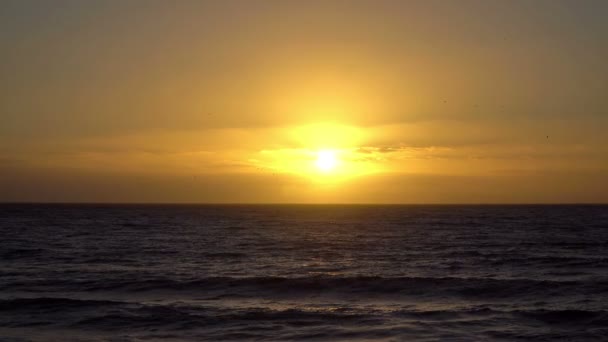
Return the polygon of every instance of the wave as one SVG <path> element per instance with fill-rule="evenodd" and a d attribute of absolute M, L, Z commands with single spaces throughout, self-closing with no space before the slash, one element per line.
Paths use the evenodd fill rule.
<path fill-rule="evenodd" d="M 0 300 L 0 312 L 8 313 L 21 320 L 13 326 L 45 325 L 68 326 L 88 329 L 111 330 L 156 329 L 161 328 L 165 331 L 198 329 L 208 327 L 248 327 L 252 332 L 255 327 L 274 325 L 279 326 L 301 327 L 342 326 L 374 326 L 384 322 L 398 320 L 408 325 L 419 325 L 423 327 L 441 322 L 447 326 L 466 326 L 470 324 L 481 324 L 491 327 L 497 321 L 518 321 L 521 326 L 535 327 L 580 329 L 601 328 L 608 326 L 608 311 L 598 310 L 500 310 L 480 307 L 476 308 L 419 311 L 406 309 L 393 311 L 377 310 L 366 308 L 330 307 L 322 309 L 306 309 L 290 307 L 283 309 L 274 309 L 254 307 L 248 308 L 233 308 L 202 306 L 182 303 L 146 305 L 142 304 L 100 300 L 87 300 L 43 297 L 39 298 Z"/>
<path fill-rule="evenodd" d="M 164 278 L 152 278 L 128 280 L 122 279 L 86 280 L 33 280 L 10 283 L 0 287 L 1 290 L 16 289 L 23 291 L 114 291 L 127 292 L 172 291 L 204 293 L 225 296 L 280 296 L 340 295 L 393 296 L 415 296 L 422 297 L 453 296 L 471 299 L 521 299 L 526 300 L 533 296 L 535 300 L 549 296 L 576 295 L 582 293 L 589 295 L 604 295 L 608 293 L 608 280 L 568 281 L 558 281 L 523 279 L 431 277 L 332 277 L 315 276 L 298 278 L 276 277 L 214 277 L 189 280 L 176 280 Z"/>
<path fill-rule="evenodd" d="M 573 310 L 533 310 L 529 311 L 514 311 L 515 314 L 528 319 L 533 319 L 546 324 L 555 325 L 563 325 L 567 326 L 578 325 L 583 325 L 589 328 L 594 327 L 608 327 L 608 311 Z"/>
<path fill-rule="evenodd" d="M 29 258 L 34 257 L 40 255 L 44 250 L 40 248 L 8 248 L 0 253 L 0 260 L 4 260 L 9 261 L 25 258 Z"/>
<path fill-rule="evenodd" d="M 312 311 L 296 309 L 274 310 L 259 308 L 251 308 L 239 310 L 231 310 L 201 307 L 197 308 L 189 307 L 157 306 L 144 306 L 139 308 L 81 319 L 73 323 L 74 326 L 82 326 L 112 328 L 145 328 L 162 326 L 172 329 L 190 329 L 208 326 L 219 326 L 227 324 L 250 324 L 254 322 L 280 322 L 295 326 L 301 326 L 322 325 L 330 323 L 349 324 L 355 324 L 368 318 L 368 315 L 325 311 Z"/>
<path fill-rule="evenodd" d="M 468 319 L 485 319 L 490 320 L 494 318 L 504 318 L 508 317 L 528 321 L 529 324 L 541 323 L 547 325 L 563 326 L 582 325 L 589 327 L 604 327 L 608 326 L 608 311 L 600 310 L 572 310 L 574 309 L 552 310 L 543 309 L 537 310 L 499 310 L 487 308 L 470 308 L 472 309 L 454 310 L 444 310 L 412 311 L 404 310 L 396 311 L 395 314 L 400 317 L 416 321 L 431 320 L 456 321 L 460 321 Z"/>
<path fill-rule="evenodd" d="M 274 322 L 300 326 L 322 325 L 329 323 L 347 324 L 364 321 L 370 315 L 363 313 L 354 313 L 347 310 L 330 309 L 326 310 L 309 310 L 293 308 L 273 309 L 258 307 L 236 309 L 223 307 L 213 307 L 181 303 L 161 304 L 144 304 L 133 302 L 44 297 L 38 298 L 24 298 L 0 300 L 0 313 L 4 313 L 4 318 L 0 318 L 0 326 L 20 327 L 49 325 L 90 329 L 123 329 L 128 330 L 157 328 L 161 327 L 165 330 L 181 330 L 229 324 L 250 324 L 256 322 Z"/>
<path fill-rule="evenodd" d="M 14 311 L 45 310 L 46 312 L 53 311 L 62 311 L 68 309 L 97 308 L 103 306 L 124 304 L 122 302 L 103 300 L 86 300 L 65 298 L 43 297 L 37 298 L 19 298 L 0 300 L 0 312 Z"/>

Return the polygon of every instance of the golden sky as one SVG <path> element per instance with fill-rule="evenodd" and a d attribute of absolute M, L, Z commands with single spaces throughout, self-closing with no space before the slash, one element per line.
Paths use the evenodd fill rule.
<path fill-rule="evenodd" d="M 547 203 L 608 202 L 608 20 L 608 1 L 470 1 L 292 1 L 255 0 L 231 1 L 58 1 L 2 1 L 0 16 L 0 201 L 120 202 L 383 203 Z"/>

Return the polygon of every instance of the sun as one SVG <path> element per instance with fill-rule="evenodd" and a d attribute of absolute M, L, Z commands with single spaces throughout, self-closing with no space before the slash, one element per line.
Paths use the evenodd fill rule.
<path fill-rule="evenodd" d="M 328 172 L 334 169 L 338 164 L 338 159 L 335 152 L 330 150 L 322 150 L 317 152 L 317 158 L 315 164 L 319 170 L 324 172 Z"/>

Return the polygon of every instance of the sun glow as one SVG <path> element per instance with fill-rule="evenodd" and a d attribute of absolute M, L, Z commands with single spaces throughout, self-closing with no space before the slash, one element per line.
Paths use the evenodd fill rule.
<path fill-rule="evenodd" d="M 337 183 L 361 176 L 382 171 L 381 156 L 362 148 L 366 142 L 366 132 L 359 127 L 327 123 L 321 123 L 292 127 L 285 131 L 285 144 L 294 147 L 265 149 L 248 160 L 257 172 L 277 174 L 290 174 L 310 179 L 317 183 Z"/>
<path fill-rule="evenodd" d="M 336 167 L 338 163 L 338 159 L 335 152 L 330 150 L 322 150 L 318 152 L 317 157 L 315 164 L 318 168 L 320 170 L 324 172 L 329 172 Z"/>

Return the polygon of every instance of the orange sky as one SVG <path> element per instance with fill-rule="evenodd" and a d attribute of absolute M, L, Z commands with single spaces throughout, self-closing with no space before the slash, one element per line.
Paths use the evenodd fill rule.
<path fill-rule="evenodd" d="M 540 203 L 608 202 L 608 71 L 607 2 L 599 1 L 268 1 L 54 1 L 6 1 L 0 16 L 0 201 L 120 202 L 385 203 Z M 317 166 L 319 151 L 328 151 L 337 159 L 333 168 L 324 171 Z"/>

